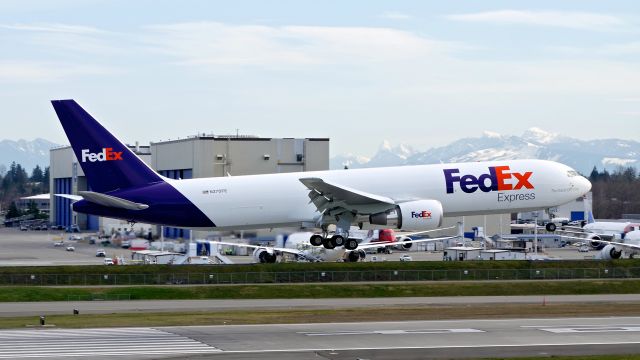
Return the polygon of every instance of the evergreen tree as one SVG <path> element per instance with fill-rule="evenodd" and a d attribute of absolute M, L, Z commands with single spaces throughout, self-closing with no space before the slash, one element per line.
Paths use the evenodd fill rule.
<path fill-rule="evenodd" d="M 596 166 L 594 166 L 592 172 L 590 173 L 589 180 L 592 182 L 594 182 L 598 180 L 600 175 L 598 171 Z"/>
<path fill-rule="evenodd" d="M 44 177 L 44 175 L 42 169 L 38 166 L 40 165 L 36 165 L 36 166 L 33 170 L 30 179 L 31 182 L 42 182 Z"/>
<path fill-rule="evenodd" d="M 6 215 L 7 220 L 8 219 L 18 217 L 22 215 L 21 211 L 17 208 L 17 206 L 15 202 L 11 202 L 11 204 Z"/>
<path fill-rule="evenodd" d="M 49 192 L 50 171 L 50 167 L 48 166 L 47 166 L 44 171 L 43 176 L 43 192 Z"/>
<path fill-rule="evenodd" d="M 34 201 L 30 201 L 28 204 L 28 208 L 26 213 L 29 214 L 38 215 L 40 211 L 39 210 L 37 205 Z"/>

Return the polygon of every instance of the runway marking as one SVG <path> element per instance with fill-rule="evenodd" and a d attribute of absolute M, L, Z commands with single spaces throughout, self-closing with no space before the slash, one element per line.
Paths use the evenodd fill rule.
<path fill-rule="evenodd" d="M 604 325 L 594 326 L 590 326 L 586 326 L 564 327 L 549 327 L 539 328 L 539 330 L 545 331 L 553 333 L 594 333 L 617 332 L 636 332 L 640 331 L 640 326 L 633 325 L 619 326 Z"/>
<path fill-rule="evenodd" d="M 428 346 L 401 346 L 379 347 L 364 347 L 342 348 L 337 347 L 327 348 L 303 348 L 281 349 L 242 350 L 225 350 L 221 353 L 236 353 L 240 354 L 245 353 L 269 353 L 292 352 L 334 351 L 352 351 L 375 350 L 421 349 L 444 349 L 467 348 L 490 348 L 494 347 L 499 348 L 524 347 L 569 346 L 598 345 L 621 345 L 640 344 L 640 341 L 632 341 L 630 342 L 586 342 L 582 343 L 578 342 L 572 343 L 544 343 L 522 344 L 484 344 L 462 345 Z"/>
<path fill-rule="evenodd" d="M 423 334 L 440 334 L 463 333 L 484 333 L 485 331 L 476 329 L 466 328 L 462 328 L 460 329 L 436 329 L 414 330 L 384 330 L 362 331 L 348 331 L 326 332 L 298 332 L 298 334 L 302 334 L 308 336 L 333 336 L 356 335 L 400 335 Z"/>
<path fill-rule="evenodd" d="M 183 336 L 152 328 L 109 328 L 105 329 L 43 329 L 21 330 L 0 330 L 0 359 L 45 358 L 57 358 L 138 355 L 165 355 L 215 353 L 222 351 L 214 347 Z"/>

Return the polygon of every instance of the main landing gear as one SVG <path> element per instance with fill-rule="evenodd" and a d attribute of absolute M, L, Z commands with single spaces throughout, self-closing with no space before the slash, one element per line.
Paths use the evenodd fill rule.
<path fill-rule="evenodd" d="M 356 239 L 345 238 L 343 235 L 336 234 L 330 237 L 325 233 L 323 234 L 315 234 L 310 237 L 310 241 L 311 245 L 316 246 L 323 246 L 327 249 L 332 249 L 343 246 L 348 250 L 353 250 L 358 247 L 358 243 Z"/>
<path fill-rule="evenodd" d="M 358 246 L 357 240 L 349 238 L 349 229 L 355 218 L 355 214 L 347 212 L 336 216 L 337 223 L 336 224 L 336 233 L 330 237 L 328 235 L 328 231 L 326 225 L 322 225 L 322 234 L 315 234 L 310 237 L 310 243 L 314 246 L 323 246 L 327 249 L 332 249 L 343 246 L 347 250 L 355 250 Z"/>

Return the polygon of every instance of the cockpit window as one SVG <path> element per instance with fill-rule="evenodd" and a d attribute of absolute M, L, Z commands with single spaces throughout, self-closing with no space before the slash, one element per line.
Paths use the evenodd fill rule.
<path fill-rule="evenodd" d="M 573 170 L 569 170 L 568 172 L 567 170 L 567 176 L 570 177 L 575 177 L 580 175 L 576 172 L 578 171 Z"/>

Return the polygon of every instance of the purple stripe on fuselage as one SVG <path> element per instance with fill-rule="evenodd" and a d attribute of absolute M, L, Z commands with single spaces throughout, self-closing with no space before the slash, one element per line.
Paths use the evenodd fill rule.
<path fill-rule="evenodd" d="M 135 202 L 150 205 L 146 210 L 129 210 L 103 206 L 84 200 L 73 203 L 73 210 L 78 212 L 132 221 L 144 223 L 158 224 L 177 227 L 197 228 L 202 227 L 215 227 L 214 223 L 196 206 L 172 186 L 164 181 L 149 185 L 114 191 L 106 194 Z"/>

